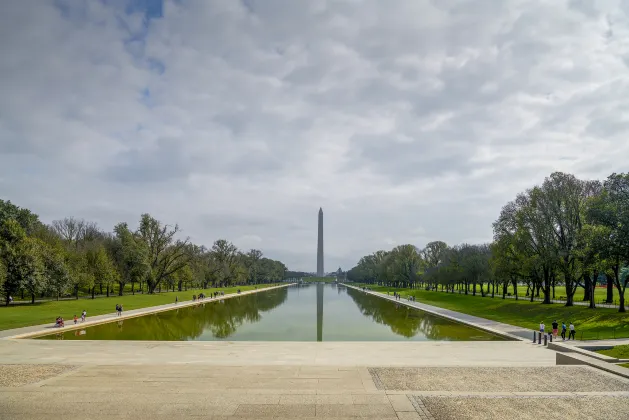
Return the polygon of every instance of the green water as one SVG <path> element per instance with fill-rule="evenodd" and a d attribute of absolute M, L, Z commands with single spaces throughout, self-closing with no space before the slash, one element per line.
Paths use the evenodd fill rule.
<path fill-rule="evenodd" d="M 413 341 L 440 340 L 501 340 L 500 337 L 377 297 L 342 286 L 321 283 L 287 287 L 223 300 L 207 300 L 202 304 L 95 326 L 79 330 L 45 336 L 39 339 L 197 341 Z"/>

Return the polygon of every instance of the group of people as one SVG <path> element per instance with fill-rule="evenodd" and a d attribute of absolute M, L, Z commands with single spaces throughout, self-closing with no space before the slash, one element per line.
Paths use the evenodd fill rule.
<path fill-rule="evenodd" d="M 56 319 L 55 327 L 64 327 L 65 323 L 62 317 L 58 316 Z M 87 313 L 86 310 L 83 310 L 80 318 L 81 322 L 85 322 Z M 76 314 L 73 316 L 74 324 L 78 324 L 78 318 Z"/>
<path fill-rule="evenodd" d="M 561 329 L 561 336 L 564 341 L 566 340 L 566 333 L 568 330 L 568 340 L 572 339 L 576 341 L 576 331 L 574 326 L 572 322 L 568 322 L 568 328 L 565 322 L 562 322 Z M 552 323 L 552 333 L 551 333 L 555 339 L 558 334 L 559 323 L 555 319 Z M 543 321 L 540 324 L 540 333 L 545 335 L 545 325 Z"/>
<path fill-rule="evenodd" d="M 202 293 L 201 293 L 197 296 L 198 295 L 193 295 L 192 298 L 193 301 L 202 300 L 206 298 L 206 296 Z M 213 293 L 213 297 L 215 298 L 218 296 L 223 296 L 226 294 L 222 291 L 214 291 Z M 176 297 L 176 304 L 178 301 L 178 297 Z M 212 293 L 210 296 L 210 300 L 212 297 Z M 240 290 L 238 290 L 238 293 L 240 293 Z"/>
<path fill-rule="evenodd" d="M 122 316 L 123 309 L 123 305 L 121 304 L 116 304 L 116 310 L 117 316 Z"/>

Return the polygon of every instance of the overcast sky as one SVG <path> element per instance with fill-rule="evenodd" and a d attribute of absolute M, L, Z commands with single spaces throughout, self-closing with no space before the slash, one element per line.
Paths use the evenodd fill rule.
<path fill-rule="evenodd" d="M 67 216 L 89 219 L 108 231 L 120 220 L 135 226 L 144 211 L 167 223 L 178 223 L 194 242 L 209 245 L 223 237 L 244 249 L 261 248 L 267 257 L 283 260 L 290 269 L 315 271 L 318 207 L 324 208 L 326 270 L 352 267 L 362 255 L 408 242 L 420 247 L 435 239 L 450 243 L 491 241 L 491 226 L 502 205 L 555 170 L 571 172 L 582 178 L 604 178 L 612 172 L 627 171 L 629 151 L 629 1 L 548 0 L 312 0 L 166 0 L 9 0 L 0 2 L 0 197 L 37 212 L 45 223 Z"/>

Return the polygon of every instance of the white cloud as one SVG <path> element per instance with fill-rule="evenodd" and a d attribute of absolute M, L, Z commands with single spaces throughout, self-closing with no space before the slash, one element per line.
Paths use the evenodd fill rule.
<path fill-rule="evenodd" d="M 614 171 L 625 171 L 629 145 L 629 8 L 622 1 L 434 1 L 322 0 L 304 3 L 286 0 L 167 0 L 159 17 L 154 13 L 147 26 L 143 13 L 127 14 L 128 1 L 92 2 L 53 0 L 46 2 L 3 2 L 0 6 L 0 185 L 2 196 L 39 213 L 44 221 L 71 215 L 92 219 L 108 230 L 119 220 L 133 222 L 146 210 L 168 223 L 178 223 L 195 241 L 208 245 L 221 236 L 243 248 L 260 246 L 269 257 L 282 259 L 293 269 L 313 270 L 316 263 L 316 212 L 324 207 L 326 268 L 350 267 L 361 255 L 408 241 L 419 246 L 437 238 L 450 243 L 491 240 L 491 223 L 505 202 L 557 169 L 586 178 L 602 178 Z"/>

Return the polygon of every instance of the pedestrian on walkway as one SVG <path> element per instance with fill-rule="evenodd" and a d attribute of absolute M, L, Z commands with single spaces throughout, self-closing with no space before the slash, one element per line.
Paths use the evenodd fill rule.
<path fill-rule="evenodd" d="M 83 310 L 82 313 L 81 318 L 82 322 L 85 322 L 86 318 L 86 310 Z"/>
<path fill-rule="evenodd" d="M 565 322 L 562 321 L 562 329 L 561 336 L 563 340 L 564 342 L 566 338 L 566 332 L 567 328 Z"/>
<path fill-rule="evenodd" d="M 120 315 L 119 304 L 116 304 L 115 308 L 116 312 L 117 317 L 118 316 Z"/>
<path fill-rule="evenodd" d="M 77 324 L 78 320 L 77 316 L 75 313 L 73 320 L 74 318 L 74 324 Z"/>
<path fill-rule="evenodd" d="M 576 331 L 574 326 L 572 322 L 570 322 L 569 327 L 569 337 L 568 339 L 569 341 L 571 336 L 573 340 L 576 340 Z"/>
<path fill-rule="evenodd" d="M 175 304 L 176 303 L 177 305 L 178 301 L 178 296 L 176 296 Z"/>
<path fill-rule="evenodd" d="M 553 338 L 555 338 L 557 337 L 558 329 L 558 324 L 556 320 L 554 320 L 552 324 L 552 332 Z"/>
<path fill-rule="evenodd" d="M 541 336 L 542 335 L 544 335 L 545 331 L 545 326 L 543 321 L 541 323 L 540 321 L 540 325 L 539 327 Z"/>

